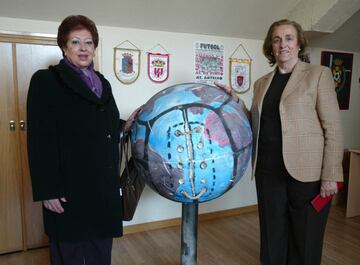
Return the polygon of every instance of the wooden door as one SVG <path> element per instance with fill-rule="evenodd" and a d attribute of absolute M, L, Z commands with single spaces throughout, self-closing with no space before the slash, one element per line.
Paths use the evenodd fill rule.
<path fill-rule="evenodd" d="M 48 44 L 44 45 L 40 44 L 30 44 L 16 43 L 16 63 L 18 87 L 18 92 L 19 112 L 18 120 L 21 126 L 20 129 L 20 141 L 22 168 L 24 203 L 25 237 L 25 248 L 32 248 L 42 246 L 47 244 L 47 238 L 44 233 L 42 217 L 42 207 L 40 202 L 33 202 L 32 196 L 31 181 L 28 166 L 26 131 L 26 101 L 28 89 L 31 77 L 38 69 L 47 69 L 49 65 L 56 65 L 62 57 L 62 53 L 58 46 Z"/>
<path fill-rule="evenodd" d="M 0 42 L 0 133 L 0 253 L 15 251 L 23 248 L 22 226 L 21 191 L 21 168 L 20 166 L 19 135 L 17 119 L 17 100 L 15 87 L 14 70 L 14 52 L 15 48 L 12 43 Z"/>
<path fill-rule="evenodd" d="M 1 134 L 0 141 L 0 253 L 4 253 L 24 249 L 42 246 L 47 244 L 47 238 L 44 233 L 42 217 L 42 207 L 40 202 L 34 203 L 32 197 L 31 181 L 28 166 L 26 131 L 26 101 L 30 78 L 37 69 L 46 69 L 49 65 L 58 63 L 62 56 L 60 49 L 56 45 L 56 38 L 0 34 L 0 130 Z"/>

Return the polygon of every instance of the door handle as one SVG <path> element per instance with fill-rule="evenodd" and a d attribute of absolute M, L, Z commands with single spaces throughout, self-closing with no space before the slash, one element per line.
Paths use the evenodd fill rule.
<path fill-rule="evenodd" d="M 25 121 L 24 120 L 20 120 L 19 125 L 21 130 L 25 131 Z"/>
<path fill-rule="evenodd" d="M 15 131 L 15 121 L 14 120 L 10 120 L 9 125 L 10 132 L 11 131 Z"/>

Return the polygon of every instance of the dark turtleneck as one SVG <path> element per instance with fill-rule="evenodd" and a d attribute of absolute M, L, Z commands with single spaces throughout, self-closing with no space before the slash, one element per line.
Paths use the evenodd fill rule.
<path fill-rule="evenodd" d="M 258 159 L 257 166 L 258 168 L 274 170 L 286 168 L 284 166 L 282 151 L 282 133 L 279 106 L 282 93 L 290 77 L 291 73 L 281 74 L 277 70 L 263 100 L 261 115 L 258 151 Z"/>

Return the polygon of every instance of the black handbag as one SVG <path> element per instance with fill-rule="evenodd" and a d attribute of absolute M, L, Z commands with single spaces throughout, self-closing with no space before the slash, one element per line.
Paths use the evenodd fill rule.
<path fill-rule="evenodd" d="M 120 144 L 120 150 L 121 158 L 124 158 L 125 167 L 121 175 L 120 179 L 122 196 L 123 210 L 123 221 L 132 221 L 137 206 L 143 190 L 145 186 L 145 182 L 143 178 L 139 175 L 136 169 L 134 160 L 131 156 L 129 160 L 129 136 L 122 136 Z"/>

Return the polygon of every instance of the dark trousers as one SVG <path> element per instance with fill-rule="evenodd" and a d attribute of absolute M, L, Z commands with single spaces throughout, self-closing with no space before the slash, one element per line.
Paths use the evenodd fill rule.
<path fill-rule="evenodd" d="M 300 182 L 291 177 L 284 168 L 276 173 L 272 170 L 268 170 L 256 169 L 256 185 L 257 189 L 261 240 L 260 257 L 262 265 L 320 265 L 321 260 L 323 240 L 326 223 L 330 207 L 329 203 L 319 214 L 311 207 L 310 201 L 320 192 L 320 181 L 312 182 Z"/>
<path fill-rule="evenodd" d="M 104 239 L 75 242 L 58 242 L 54 240 L 50 239 L 50 253 L 51 265 L 111 265 L 112 238 L 109 239 Z"/>

